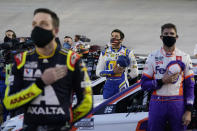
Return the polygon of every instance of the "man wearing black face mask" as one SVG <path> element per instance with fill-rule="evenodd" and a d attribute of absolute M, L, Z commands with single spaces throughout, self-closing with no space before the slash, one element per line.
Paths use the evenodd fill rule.
<path fill-rule="evenodd" d="M 10 82 L 7 86 L 5 93 L 4 101 L 5 107 L 9 110 L 20 109 L 19 107 L 25 109 L 24 114 L 24 131 L 36 131 L 40 130 L 45 131 L 68 131 L 71 125 L 75 122 L 83 117 L 91 110 L 92 106 L 92 92 L 88 75 L 87 70 L 84 63 L 80 59 L 79 55 L 70 50 L 70 51 L 62 49 L 60 45 L 59 47 L 55 39 L 59 29 L 59 19 L 57 15 L 52 11 L 44 8 L 40 8 L 35 10 L 32 24 L 33 28 L 31 35 L 31 37 L 35 44 L 35 50 L 18 54 L 14 57 L 15 59 L 15 63 L 12 69 L 12 74 L 10 78 Z M 75 94 L 77 99 L 77 103 L 72 109 L 72 95 Z"/>
<path fill-rule="evenodd" d="M 96 70 L 96 75 L 99 76 L 108 78 L 103 88 L 103 98 L 106 99 L 121 91 L 129 86 L 127 78 L 127 70 L 130 69 L 130 70 L 129 74 L 131 78 L 134 78 L 138 76 L 138 72 L 137 63 L 134 56 L 133 51 L 131 51 L 128 49 L 122 46 L 121 44 L 124 38 L 124 33 L 118 29 L 116 29 L 111 32 L 111 41 L 110 39 L 111 46 L 102 51 L 100 55 Z M 127 60 L 120 61 L 124 63 L 117 63 L 118 59 L 119 58 L 123 58 L 125 57 L 118 57 L 120 56 L 126 56 L 129 62 L 127 62 Z M 120 66 L 122 65 L 127 65 L 125 66 Z"/>
<path fill-rule="evenodd" d="M 166 123 L 168 122 L 172 131 L 180 131 L 185 130 L 187 125 L 191 122 L 191 113 L 194 100 L 194 79 L 191 60 L 189 55 L 180 50 L 175 47 L 176 40 L 178 39 L 177 30 L 175 25 L 170 23 L 166 23 L 161 28 L 161 35 L 160 37 L 163 42 L 163 47 L 160 49 L 154 52 L 149 55 L 144 68 L 143 73 L 141 80 L 141 85 L 142 89 L 148 91 L 152 92 L 152 94 L 149 106 L 149 114 L 148 127 L 148 131 L 164 131 Z"/>

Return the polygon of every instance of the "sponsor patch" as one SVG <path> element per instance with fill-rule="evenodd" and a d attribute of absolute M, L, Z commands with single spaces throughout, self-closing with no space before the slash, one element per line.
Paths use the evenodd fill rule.
<path fill-rule="evenodd" d="M 48 63 L 48 60 L 47 59 L 43 59 L 43 63 Z"/>
<path fill-rule="evenodd" d="M 12 99 L 10 102 L 11 105 L 14 104 L 18 103 L 29 98 L 33 96 L 34 96 L 36 95 L 32 92 L 29 92 L 29 93 L 22 95 L 21 95 L 17 98 Z"/>
<path fill-rule="evenodd" d="M 8 78 L 8 80 L 11 84 L 14 80 L 14 75 L 10 75 Z"/>
<path fill-rule="evenodd" d="M 83 118 L 85 119 L 81 119 L 79 122 L 75 123 L 75 127 L 77 127 L 81 130 L 93 130 L 94 128 L 94 118 Z"/>
<path fill-rule="evenodd" d="M 37 66 L 38 66 L 36 61 L 32 62 L 28 62 L 23 66 L 26 68 L 37 68 Z"/>
<path fill-rule="evenodd" d="M 182 56 L 176 56 L 176 60 L 178 60 L 182 61 Z"/>
<path fill-rule="evenodd" d="M 156 65 L 163 64 L 163 61 L 164 57 L 162 56 L 158 56 L 160 57 L 155 57 L 155 61 Z"/>
<path fill-rule="evenodd" d="M 104 109 L 104 113 L 107 114 L 111 114 L 113 112 L 114 106 L 115 105 L 110 105 L 106 106 L 106 108 Z"/>
<path fill-rule="evenodd" d="M 39 78 L 41 77 L 41 73 L 42 74 L 40 69 L 37 69 L 34 74 L 34 77 Z"/>
<path fill-rule="evenodd" d="M 189 104 L 193 105 L 194 101 L 192 100 L 187 100 L 187 104 Z"/>
<path fill-rule="evenodd" d="M 82 81 L 81 83 L 81 87 L 84 88 L 90 86 L 91 86 L 91 82 L 89 81 Z"/>
<path fill-rule="evenodd" d="M 38 115 L 61 115 L 59 114 L 64 115 L 65 115 L 65 113 L 61 107 L 53 107 L 55 106 L 51 107 L 38 107 L 30 106 L 27 111 L 28 113 Z"/>
<path fill-rule="evenodd" d="M 20 53 L 14 56 L 17 66 L 20 64 L 21 64 L 23 55 L 23 53 Z"/>
<path fill-rule="evenodd" d="M 24 71 L 24 77 L 33 77 L 33 69 L 29 69 L 25 68 Z"/>

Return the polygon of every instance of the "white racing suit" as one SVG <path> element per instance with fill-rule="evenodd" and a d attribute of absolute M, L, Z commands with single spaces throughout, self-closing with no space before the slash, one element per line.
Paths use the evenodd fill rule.
<path fill-rule="evenodd" d="M 137 63 L 134 55 L 133 52 L 126 48 L 122 46 L 117 50 L 111 48 L 113 47 L 109 47 L 102 51 L 99 58 L 98 64 L 96 70 L 96 74 L 97 76 L 106 77 L 107 79 L 105 84 L 103 88 L 103 95 L 104 99 L 106 99 L 112 96 L 122 90 L 128 87 L 127 73 L 117 74 L 116 75 L 113 71 L 113 69 L 116 64 L 118 57 L 119 56 L 121 55 L 128 56 L 130 60 L 130 64 L 128 68 L 127 66 L 125 73 L 126 72 L 129 70 L 130 70 L 128 73 L 132 79 L 138 76 L 138 72 Z"/>

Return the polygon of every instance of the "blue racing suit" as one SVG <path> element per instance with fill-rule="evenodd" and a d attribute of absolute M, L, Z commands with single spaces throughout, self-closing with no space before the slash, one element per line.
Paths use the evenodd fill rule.
<path fill-rule="evenodd" d="M 130 70 L 128 73 L 131 77 L 132 78 L 134 78 L 138 76 L 138 72 L 137 63 L 134 55 L 133 52 L 126 48 L 122 46 L 118 49 L 114 49 L 111 47 L 106 48 L 106 49 L 101 52 L 96 70 L 96 74 L 97 76 L 106 77 L 107 79 L 105 84 L 103 88 L 103 95 L 104 99 L 106 99 L 112 96 L 122 90 L 128 87 L 128 85 L 127 74 L 125 73 L 119 74 L 115 74 L 113 70 L 114 66 L 115 67 L 118 57 L 118 56 L 123 55 L 129 57 L 130 61 L 130 65 L 127 67 L 125 72 L 128 72 L 126 71 Z"/>

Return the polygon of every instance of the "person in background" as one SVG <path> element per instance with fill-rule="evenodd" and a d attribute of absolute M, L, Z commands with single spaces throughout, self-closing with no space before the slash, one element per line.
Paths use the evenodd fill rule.
<path fill-rule="evenodd" d="M 149 131 L 164 131 L 166 123 L 168 122 L 171 128 L 171 131 L 181 131 L 185 130 L 187 125 L 191 122 L 191 115 L 194 99 L 194 79 L 191 60 L 189 55 L 178 49 L 175 44 L 178 38 L 177 29 L 175 25 L 171 23 L 168 23 L 161 26 L 161 34 L 160 38 L 163 42 L 163 46 L 158 50 L 155 51 L 149 55 L 144 68 L 141 80 L 141 86 L 143 90 L 147 91 L 152 92 L 151 99 L 149 105 L 148 130 Z"/>
<path fill-rule="evenodd" d="M 74 41 L 75 43 L 74 47 L 75 45 L 75 48 L 78 48 L 80 46 L 84 46 L 86 44 L 80 40 L 81 36 L 79 35 L 75 35 Z"/>
<path fill-rule="evenodd" d="M 68 131 L 71 125 L 80 119 L 84 117 L 91 111 L 93 102 L 92 99 L 92 91 L 90 85 L 91 83 L 85 65 L 81 60 L 78 54 L 70 50 L 66 50 L 57 45 L 57 43 L 55 39 L 59 31 L 59 19 L 55 12 L 45 8 L 39 8 L 34 11 L 34 15 L 32 23 L 33 28 L 31 34 L 31 38 L 35 44 L 35 50 L 28 52 L 27 51 L 16 55 L 14 58 L 15 62 L 12 69 L 12 74 L 7 85 L 3 102 L 8 110 L 12 110 L 21 108 L 24 109 L 24 131 Z M 72 109 L 72 98 L 74 94 L 77 98 L 77 102 Z"/>
<path fill-rule="evenodd" d="M 129 86 L 128 83 L 127 76 L 125 73 L 129 68 L 130 70 L 129 75 L 133 78 L 137 77 L 138 75 L 138 69 L 136 60 L 134 55 L 132 51 L 122 46 L 121 42 L 122 43 L 124 39 L 124 34 L 121 30 L 117 29 L 116 29 L 111 32 L 111 41 L 110 39 L 111 46 L 102 51 L 100 55 L 96 70 L 96 75 L 102 77 L 106 77 L 107 79 L 105 84 L 103 88 L 103 98 L 106 99 L 121 91 Z"/>
<path fill-rule="evenodd" d="M 72 37 L 68 36 L 65 36 L 64 39 L 63 48 L 70 49 L 72 49 L 73 43 Z"/>
<path fill-rule="evenodd" d="M 12 29 L 11 31 L 10 29 L 5 32 L 4 42 L 10 42 L 14 39 L 16 39 L 16 34 Z"/>

